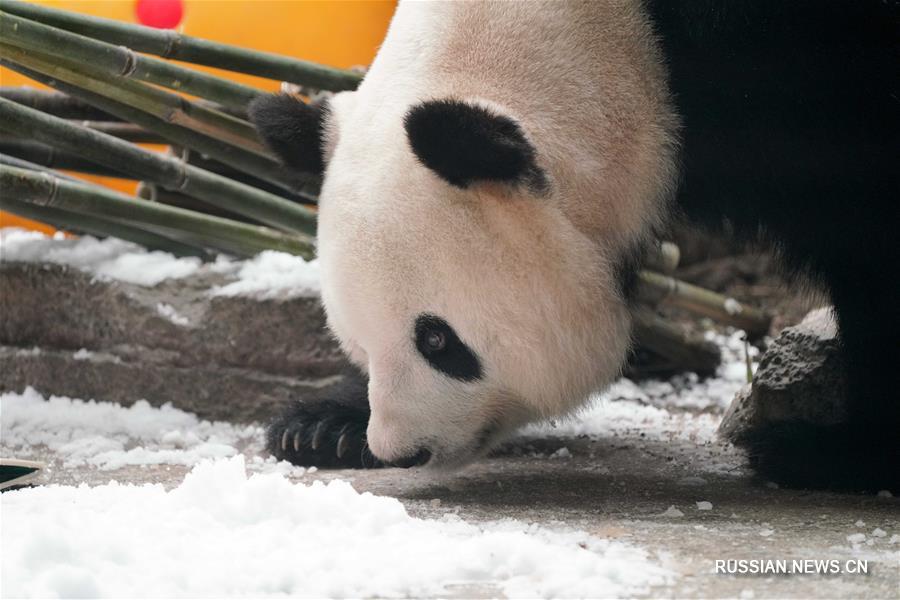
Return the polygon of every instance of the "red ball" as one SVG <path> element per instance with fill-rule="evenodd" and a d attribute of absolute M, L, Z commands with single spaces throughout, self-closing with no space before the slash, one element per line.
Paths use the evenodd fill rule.
<path fill-rule="evenodd" d="M 183 0 L 137 0 L 135 9 L 138 22 L 144 25 L 157 28 L 174 28 L 181 22 L 184 12 L 184 5 Z"/>

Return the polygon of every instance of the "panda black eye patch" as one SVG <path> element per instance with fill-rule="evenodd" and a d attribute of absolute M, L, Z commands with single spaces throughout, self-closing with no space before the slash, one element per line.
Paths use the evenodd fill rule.
<path fill-rule="evenodd" d="M 459 338 L 451 326 L 443 319 L 434 315 L 422 314 L 417 317 L 414 328 L 414 341 L 417 349 L 432 368 L 448 376 L 461 381 L 471 382 L 480 379 L 483 375 L 480 361 L 476 354 Z"/>

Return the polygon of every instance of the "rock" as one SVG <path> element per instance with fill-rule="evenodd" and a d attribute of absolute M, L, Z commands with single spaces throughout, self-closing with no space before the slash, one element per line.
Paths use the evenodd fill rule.
<path fill-rule="evenodd" d="M 799 421 L 824 426 L 840 423 L 845 417 L 845 399 L 847 395 L 847 384 L 836 324 L 831 309 L 824 308 L 811 311 L 800 324 L 784 329 L 769 347 L 762 357 L 751 384 L 740 391 L 730 405 L 719 428 L 719 434 L 733 441 L 739 441 L 748 431 L 778 422 Z"/>
<path fill-rule="evenodd" d="M 265 420 L 283 404 L 311 389 L 336 384 L 347 364 L 337 344 L 325 327 L 324 311 L 316 294 L 287 299 L 261 300 L 248 297 L 213 297 L 208 290 L 224 282 L 215 272 L 166 282 L 150 288 L 97 278 L 79 270 L 53 264 L 1 262 L 0 271 L 0 391 L 20 391 L 29 384 L 43 393 L 128 403 L 144 398 L 154 406 L 167 402 L 205 418 L 245 422 Z"/>

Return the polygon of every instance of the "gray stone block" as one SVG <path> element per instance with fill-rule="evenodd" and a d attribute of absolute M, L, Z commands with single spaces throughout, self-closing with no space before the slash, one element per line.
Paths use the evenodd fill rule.
<path fill-rule="evenodd" d="M 20 390 L 29 384 L 45 393 L 130 403 L 143 398 L 156 405 L 168 402 L 207 418 L 245 421 L 265 419 L 285 402 L 311 388 L 336 384 L 347 364 L 337 344 L 326 330 L 324 312 L 316 295 L 277 300 L 261 300 L 245 297 L 214 297 L 208 290 L 225 282 L 224 276 L 209 272 L 190 278 L 166 281 L 152 288 L 96 278 L 89 274 L 60 265 L 3 262 L 0 269 L 0 391 Z"/>

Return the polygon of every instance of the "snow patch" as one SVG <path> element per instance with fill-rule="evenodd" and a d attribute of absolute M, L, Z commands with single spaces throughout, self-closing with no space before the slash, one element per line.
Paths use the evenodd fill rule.
<path fill-rule="evenodd" d="M 169 304 L 165 303 L 158 303 L 156 307 L 157 313 L 174 324 L 180 326 L 189 326 L 189 320 L 185 317 L 179 314 L 175 308 Z"/>
<path fill-rule="evenodd" d="M 348 482 L 297 484 L 276 473 L 247 476 L 243 456 L 199 464 L 171 492 L 156 484 L 136 486 L 114 482 L 96 487 L 47 486 L 10 492 L 2 495 L 2 572 L 6 597 L 291 597 L 418 597 L 447 595 L 455 586 L 468 584 L 501 591 L 506 597 L 622 597 L 647 592 L 649 587 L 670 582 L 674 575 L 651 560 L 646 552 L 621 542 L 602 539 L 581 531 L 553 529 L 511 520 L 473 526 L 450 514 L 439 520 L 411 518 L 398 500 L 355 491 Z"/>
<path fill-rule="evenodd" d="M 704 511 L 712 510 L 713 506 L 711 502 L 707 501 L 697 501 L 696 504 L 697 510 Z"/>
<path fill-rule="evenodd" d="M 171 254 L 159 251 L 149 251 L 135 244 L 114 238 L 99 240 L 91 236 L 67 239 L 59 233 L 51 237 L 39 232 L 28 231 L 16 228 L 2 228 L 0 232 L 0 261 L 47 262 L 71 266 L 103 278 L 109 278 L 139 285 L 152 287 L 167 279 L 180 279 L 194 274 L 201 266 L 200 259 L 193 257 L 178 258 Z"/>
<path fill-rule="evenodd" d="M 285 299 L 318 294 L 320 290 L 318 260 L 306 261 L 301 257 L 275 251 L 263 251 L 254 258 L 242 263 L 237 272 L 237 280 L 226 285 L 213 288 L 210 293 L 214 296 L 248 296 L 260 299 Z"/>
<path fill-rule="evenodd" d="M 81 400 L 55 396 L 46 399 L 31 387 L 20 393 L 0 394 L 0 432 L 4 446 L 17 454 L 27 453 L 31 446 L 43 445 L 59 455 L 67 466 L 91 465 L 105 471 L 132 465 L 170 464 L 191 466 L 206 458 L 220 458 L 235 455 L 239 447 L 258 442 L 264 436 L 259 426 L 236 426 L 228 423 L 204 421 L 192 414 L 173 408 L 169 403 L 157 409 L 142 399 L 128 408 L 112 403 Z"/>

